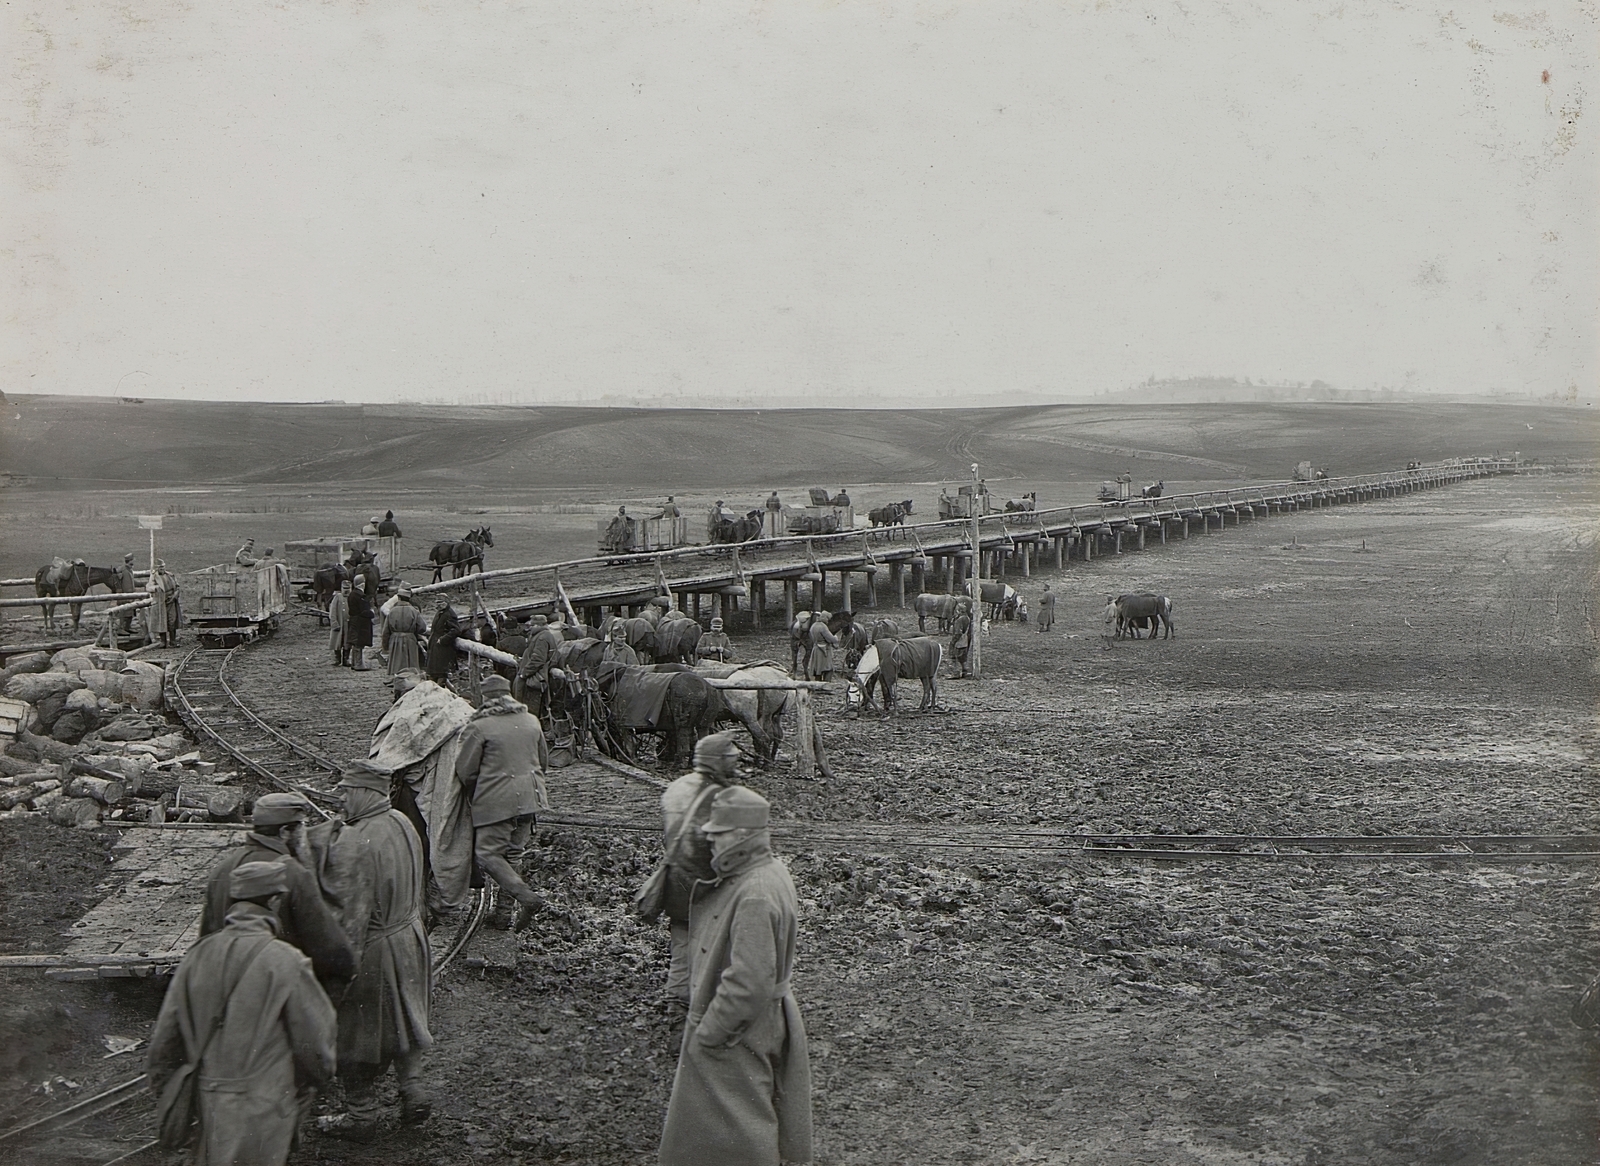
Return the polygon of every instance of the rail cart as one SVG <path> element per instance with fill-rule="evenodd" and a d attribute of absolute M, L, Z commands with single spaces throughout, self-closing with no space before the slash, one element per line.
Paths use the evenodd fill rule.
<path fill-rule="evenodd" d="M 379 569 L 382 581 L 386 583 L 395 577 L 401 564 L 400 553 L 401 538 L 390 536 L 340 535 L 285 542 L 283 557 L 288 569 L 290 584 L 300 592 L 302 598 L 309 598 L 317 569 L 343 564 L 358 550 L 372 555 Z"/>
<path fill-rule="evenodd" d="M 940 520 L 969 519 L 973 516 L 975 507 L 980 516 L 1000 512 L 993 495 L 986 490 L 979 494 L 975 485 L 967 484 L 959 487 L 956 495 L 952 496 L 943 491 L 937 501 Z"/>
<path fill-rule="evenodd" d="M 689 540 L 689 519 L 684 515 L 673 517 L 629 518 L 620 539 L 613 537 L 611 530 L 612 518 L 601 519 L 597 524 L 597 545 L 601 554 L 648 553 L 667 550 L 686 545 Z"/>
<path fill-rule="evenodd" d="M 855 528 L 853 504 L 835 505 L 824 487 L 811 487 L 808 492 L 809 502 L 808 506 L 786 508 L 787 529 L 792 534 L 826 534 Z"/>
<path fill-rule="evenodd" d="M 234 647 L 276 630 L 280 617 L 287 609 L 291 589 L 289 568 L 284 562 L 273 560 L 251 567 L 238 567 L 231 564 L 221 564 L 194 572 L 200 586 L 198 611 L 187 616 L 201 643 L 209 647 Z"/>

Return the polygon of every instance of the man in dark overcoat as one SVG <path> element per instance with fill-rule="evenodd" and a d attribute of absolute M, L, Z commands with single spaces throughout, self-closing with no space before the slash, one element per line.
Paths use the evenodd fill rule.
<path fill-rule="evenodd" d="M 122 564 L 118 569 L 115 584 L 115 591 L 120 594 L 131 594 L 139 590 L 135 574 L 135 557 L 131 552 L 124 556 Z M 131 626 L 132 610 L 126 610 L 116 614 L 116 629 L 119 635 L 127 635 Z M 124 603 L 133 601 L 118 601 Z"/>
<path fill-rule="evenodd" d="M 1053 625 L 1055 616 L 1056 595 L 1047 583 L 1039 601 L 1039 609 L 1037 619 L 1038 632 L 1043 633 L 1049 631 Z"/>
<path fill-rule="evenodd" d="M 975 633 L 971 608 L 967 605 L 962 605 L 958 609 L 952 624 L 952 633 L 950 643 L 950 654 L 959 667 L 959 678 L 971 678 L 973 674 L 970 659 L 972 637 Z"/>
<path fill-rule="evenodd" d="M 660 1149 L 660 1166 L 708 1166 L 712 1164 L 779 1166 L 780 1161 L 803 1163 L 812 1160 L 811 1083 L 805 1029 L 791 983 L 797 946 L 798 902 L 790 872 L 772 855 L 767 801 L 748 787 L 733 785 L 716 793 L 704 832 L 710 837 L 715 878 L 695 885 L 691 908 L 691 1005 Z"/>

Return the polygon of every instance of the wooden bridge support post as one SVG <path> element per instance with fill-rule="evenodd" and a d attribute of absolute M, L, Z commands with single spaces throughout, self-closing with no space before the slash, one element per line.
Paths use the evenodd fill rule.
<path fill-rule="evenodd" d="M 1066 536 L 1057 536 L 1052 539 L 1054 556 L 1054 567 L 1058 570 L 1062 569 L 1064 551 L 1066 540 Z"/>
<path fill-rule="evenodd" d="M 945 592 L 948 594 L 954 594 L 954 588 L 955 557 L 951 555 L 944 556 Z"/>
<path fill-rule="evenodd" d="M 839 573 L 841 596 L 841 611 L 848 613 L 853 612 L 851 571 L 842 569 Z"/>
<path fill-rule="evenodd" d="M 903 609 L 905 605 L 905 578 L 904 563 L 897 560 L 891 564 L 891 576 L 895 587 L 897 607 Z"/>
<path fill-rule="evenodd" d="M 692 616 L 697 622 L 701 617 L 701 593 L 697 591 L 692 593 Z"/>
<path fill-rule="evenodd" d="M 1141 550 L 1145 549 L 1146 533 L 1146 526 L 1142 523 L 1137 526 L 1137 549 Z"/>
<path fill-rule="evenodd" d="M 1031 561 L 1036 543 L 1030 542 L 1021 543 L 1021 573 L 1024 578 L 1031 578 Z"/>
<path fill-rule="evenodd" d="M 1114 530 L 1114 553 L 1119 555 L 1123 553 L 1122 543 L 1123 535 L 1123 530 L 1119 527 Z"/>
<path fill-rule="evenodd" d="M 817 760 L 815 749 L 816 731 L 814 711 L 810 690 L 802 688 L 796 692 L 797 728 L 796 765 L 798 776 L 805 780 L 810 780 L 815 776 Z"/>
<path fill-rule="evenodd" d="M 753 631 L 760 631 L 762 610 L 765 604 L 765 579 L 753 579 L 750 584 L 751 590 L 751 626 Z"/>
<path fill-rule="evenodd" d="M 1098 536 L 1097 531 L 1091 530 L 1084 532 L 1080 537 L 1084 562 L 1089 562 L 1093 560 L 1094 544 Z"/>
<path fill-rule="evenodd" d="M 1186 515 L 1181 518 L 1182 526 L 1182 538 L 1186 540 L 1189 536 L 1189 520 Z"/>
<path fill-rule="evenodd" d="M 876 586 L 877 572 L 872 570 L 864 570 L 865 584 L 865 593 L 863 606 L 869 608 L 876 608 L 877 604 Z"/>
<path fill-rule="evenodd" d="M 797 600 L 798 582 L 793 579 L 783 579 L 783 584 L 785 611 L 785 629 L 792 627 L 795 620 L 795 610 L 797 606 Z"/>
<path fill-rule="evenodd" d="M 825 572 L 818 570 L 818 579 L 812 582 L 811 589 L 811 610 L 813 614 L 822 609 L 825 593 Z"/>

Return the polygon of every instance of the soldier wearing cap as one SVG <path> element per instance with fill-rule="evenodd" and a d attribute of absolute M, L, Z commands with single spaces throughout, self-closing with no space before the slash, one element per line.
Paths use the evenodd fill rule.
<path fill-rule="evenodd" d="M 544 902 L 524 881 L 517 870 L 539 810 L 549 808 L 542 777 L 548 768 L 548 748 L 540 721 L 510 695 L 510 686 L 502 676 L 490 675 L 482 681 L 483 704 L 460 734 L 455 773 L 470 800 L 475 854 L 479 866 L 519 903 L 512 929 L 521 931 Z"/>
<path fill-rule="evenodd" d="M 116 574 L 115 589 L 118 594 L 133 594 L 139 590 L 135 574 L 135 557 L 132 553 L 124 554 L 123 561 Z M 124 610 L 116 614 L 116 628 L 119 634 L 127 634 L 131 624 L 132 610 Z"/>
<path fill-rule="evenodd" d="M 336 917 L 323 898 L 316 878 L 290 849 L 287 836 L 308 819 L 313 808 L 307 799 L 296 793 L 267 793 L 256 800 L 252 812 L 252 828 L 242 845 L 221 858 L 209 876 L 200 925 L 202 937 L 223 929 L 232 903 L 229 888 L 233 870 L 249 862 L 282 862 L 287 886 L 276 907 L 279 937 L 308 955 L 318 980 L 331 999 L 338 1000 L 356 973 L 355 953 Z"/>
<path fill-rule="evenodd" d="M 558 611 L 542 626 L 535 629 L 519 662 L 515 681 L 520 687 L 513 690 L 514 695 L 536 714 L 547 712 L 547 694 L 550 668 L 555 651 L 564 641 L 564 623 Z"/>
<path fill-rule="evenodd" d="M 200 939 L 184 956 L 164 999 L 149 1046 L 146 1070 L 162 1116 L 168 1109 L 167 1087 L 178 1070 L 189 1063 L 198 1079 L 194 1095 L 199 1129 L 195 1160 L 201 1164 L 249 1163 L 253 1166 L 282 1166 L 292 1148 L 302 1113 L 302 1102 L 335 1071 L 335 1010 L 316 980 L 309 959 L 278 937 L 278 920 L 271 903 L 288 891 L 283 863 L 251 861 L 234 867 L 228 877 L 228 895 L 233 901 L 223 928 Z"/>
<path fill-rule="evenodd" d="M 710 840 L 699 830 L 710 818 L 712 796 L 737 779 L 738 751 L 732 733 L 726 731 L 703 736 L 695 745 L 692 771 L 670 782 L 661 797 L 665 846 L 669 860 L 668 890 L 664 910 L 670 922 L 671 952 L 668 976 L 663 995 L 674 1029 L 681 1027 L 687 1018 L 690 1003 L 689 916 L 690 891 L 697 880 L 714 878 Z"/>
<path fill-rule="evenodd" d="M 733 662 L 736 658 L 734 646 L 724 630 L 724 621 L 719 617 L 712 617 L 710 631 L 701 637 L 696 644 L 695 654 L 698 658 L 712 660 L 720 663 Z"/>
<path fill-rule="evenodd" d="M 627 641 L 626 629 L 623 620 L 617 619 L 611 623 L 601 655 L 602 662 L 613 662 L 624 665 L 639 665 L 638 655 Z"/>
<path fill-rule="evenodd" d="M 660 1166 L 700 1166 L 707 1163 L 750 1163 L 809 1162 L 812 1157 L 811 1085 L 805 1029 L 790 983 L 797 943 L 798 905 L 794 884 L 786 868 L 772 855 L 767 800 L 745 786 L 733 785 L 716 793 L 703 833 L 710 839 L 714 879 L 695 884 L 691 909 L 691 1005 L 660 1149 Z"/>
<path fill-rule="evenodd" d="M 380 646 L 387 655 L 387 670 L 391 677 L 404 670 L 421 668 L 421 649 L 429 631 L 421 613 L 412 603 L 412 592 L 409 584 L 401 583 L 391 606 L 386 604 L 386 613 Z"/>
<path fill-rule="evenodd" d="M 423 1052 L 434 1043 L 428 1026 L 432 967 L 421 915 L 424 899 L 424 867 L 420 841 L 410 822 L 390 805 L 391 773 L 362 758 L 345 764 L 338 787 L 344 801 L 344 819 L 328 842 L 323 885 L 338 902 L 341 923 L 357 954 L 357 975 L 340 1003 L 338 1019 L 338 1063 L 349 1119 L 336 1130 L 343 1136 L 366 1138 L 376 1131 L 380 1111 L 375 1081 L 393 1064 L 405 1125 L 428 1120 L 432 1105 L 421 1078 Z"/>

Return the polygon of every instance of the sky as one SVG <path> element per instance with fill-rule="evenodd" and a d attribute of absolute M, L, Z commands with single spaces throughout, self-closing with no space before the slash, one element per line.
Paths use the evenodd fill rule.
<path fill-rule="evenodd" d="M 1430 392 L 1594 395 L 1600 305 L 1592 3 L 1182 2 L 777 3 L 274 0 L 199 5 L 188 0 L 11 0 L 0 15 L 4 55 L 0 386 L 5 392 L 281 400 L 864 405 L 1067 400 L 1158 378 L 1213 376 Z"/>

